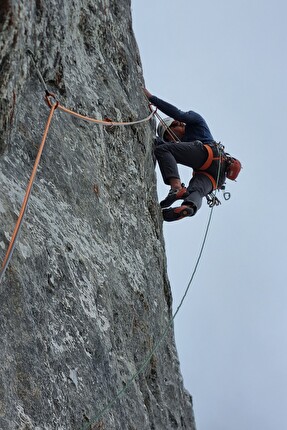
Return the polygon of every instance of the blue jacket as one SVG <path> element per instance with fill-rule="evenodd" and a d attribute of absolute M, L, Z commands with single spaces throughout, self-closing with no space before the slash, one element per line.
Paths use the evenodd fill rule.
<path fill-rule="evenodd" d="M 211 143 L 215 141 L 211 133 L 207 124 L 201 115 L 193 111 L 184 112 L 180 110 L 174 106 L 160 99 L 155 96 L 151 96 L 149 99 L 151 103 L 157 107 L 161 111 L 168 116 L 178 121 L 186 123 L 185 133 L 182 139 L 182 142 L 189 142 L 199 140 L 203 143 Z"/>

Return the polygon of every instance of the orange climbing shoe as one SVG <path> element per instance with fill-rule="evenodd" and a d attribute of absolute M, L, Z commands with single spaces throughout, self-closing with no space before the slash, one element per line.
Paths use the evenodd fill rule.
<path fill-rule="evenodd" d="M 179 220 L 185 217 L 189 217 L 194 215 L 195 213 L 195 209 L 190 206 L 182 205 L 182 206 L 174 208 L 163 209 L 162 213 L 163 215 L 164 220 L 169 222 Z"/>
<path fill-rule="evenodd" d="M 175 189 L 171 188 L 166 198 L 160 202 L 160 204 L 161 208 L 165 208 L 171 206 L 176 200 L 183 199 L 189 195 L 189 193 L 187 190 L 187 189 L 184 184 L 182 184 L 182 188 L 178 189 Z"/>

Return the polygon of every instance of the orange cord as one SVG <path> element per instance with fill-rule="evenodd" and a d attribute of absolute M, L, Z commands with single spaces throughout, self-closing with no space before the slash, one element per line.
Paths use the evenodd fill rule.
<path fill-rule="evenodd" d="M 12 237 L 3 262 L 0 274 L 0 282 L 2 278 L 11 258 L 16 239 L 18 235 L 28 203 L 31 191 L 38 167 L 43 150 L 47 137 L 53 115 L 55 110 L 58 106 L 58 102 L 55 102 L 51 107 L 48 119 L 45 128 L 41 143 L 39 147 L 35 162 L 33 168 L 23 201 L 20 211 L 18 219 L 13 232 Z"/>
<path fill-rule="evenodd" d="M 107 126 L 121 126 L 137 124 L 149 121 L 156 112 L 157 109 L 153 110 L 149 116 L 141 120 L 130 122 L 114 122 L 110 119 L 102 120 L 95 119 L 75 112 L 60 105 L 56 99 L 55 95 L 46 91 L 45 101 L 50 108 L 50 111 L 42 139 L 36 158 L 23 201 L 17 221 L 5 256 L 2 265 L 0 272 L 0 284 L 13 253 L 16 241 L 27 207 L 30 195 L 39 164 L 43 149 L 45 144 L 52 119 L 54 113 L 57 108 L 72 115 L 90 122 L 98 123 Z M 53 102 L 49 99 L 52 98 Z"/>
<path fill-rule="evenodd" d="M 129 122 L 116 122 L 110 119 L 103 120 L 99 119 L 92 118 L 88 116 L 80 114 L 69 109 L 65 107 L 60 104 L 58 104 L 58 109 L 64 112 L 84 120 L 95 123 L 101 124 L 105 126 L 121 126 L 132 125 L 142 123 L 150 120 L 154 114 L 155 114 L 157 109 L 151 111 L 151 114 L 147 117 L 140 120 Z M 50 93 L 46 95 L 46 101 L 50 108 L 51 106 L 51 102 L 48 97 L 51 97 L 55 99 L 54 95 Z"/>

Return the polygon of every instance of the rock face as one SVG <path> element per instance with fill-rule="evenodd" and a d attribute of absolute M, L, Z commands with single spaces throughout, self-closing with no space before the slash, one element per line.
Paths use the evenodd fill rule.
<path fill-rule="evenodd" d="M 4 430 L 55 429 L 148 430 L 195 429 L 190 395 L 184 390 L 175 346 L 172 326 L 158 348 L 151 355 L 171 317 L 171 295 L 167 276 L 161 216 L 158 208 L 152 152 L 153 123 L 149 122 L 131 126 L 109 128 L 83 121 L 56 109 L 33 188 L 28 208 L 12 259 L 0 286 L 0 428 Z M 129 0 L 36 0 L 32 2 L 2 0 L 0 5 L 1 51 L 0 98 L 1 102 L 0 179 L 0 255 L 3 260 L 14 228 L 50 110 L 44 101 L 45 92 L 26 48 L 33 51 L 48 88 L 63 105 L 83 114 L 99 118 L 109 117 L 116 121 L 129 121 L 145 117 L 150 113 L 141 90 L 143 79 L 137 46 L 133 35 Z"/>

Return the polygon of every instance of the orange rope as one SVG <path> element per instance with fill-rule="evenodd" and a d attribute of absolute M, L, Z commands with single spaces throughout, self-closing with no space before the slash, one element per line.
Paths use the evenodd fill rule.
<path fill-rule="evenodd" d="M 38 151 L 34 165 L 26 191 L 21 208 L 18 219 L 13 232 L 11 240 L 4 259 L 0 273 L 0 283 L 3 277 L 12 255 L 16 240 L 19 232 L 28 203 L 31 191 L 33 184 L 37 171 L 41 156 L 46 140 L 50 126 L 53 115 L 55 110 L 58 106 L 58 101 L 57 103 L 52 104 L 48 119 L 45 128 L 41 143 Z"/>
<path fill-rule="evenodd" d="M 121 126 L 137 124 L 149 121 L 156 112 L 156 109 L 152 111 L 149 116 L 141 120 L 129 122 L 115 122 L 108 120 L 100 120 L 77 113 L 59 104 L 54 95 L 46 91 L 45 99 L 50 109 L 50 111 L 46 125 L 42 139 L 36 158 L 23 201 L 17 222 L 5 256 L 2 265 L 0 272 L 0 284 L 12 256 L 15 245 L 27 207 L 32 188 L 39 164 L 42 153 L 47 137 L 54 112 L 57 108 L 72 115 L 90 122 L 97 123 L 107 126 Z M 52 98 L 53 102 L 49 99 Z"/>
<path fill-rule="evenodd" d="M 102 120 L 89 117 L 85 115 L 80 114 L 65 107 L 60 104 L 58 104 L 58 109 L 64 112 L 69 114 L 87 121 L 100 124 L 106 126 L 121 126 L 132 125 L 141 123 L 149 121 L 156 112 L 157 109 L 153 110 L 152 111 L 150 115 L 140 120 L 129 122 L 115 122 L 111 120 Z M 49 99 L 49 97 L 55 98 L 53 94 L 49 94 L 46 96 L 46 100 L 49 106 L 50 107 L 51 107 L 51 103 Z"/>

